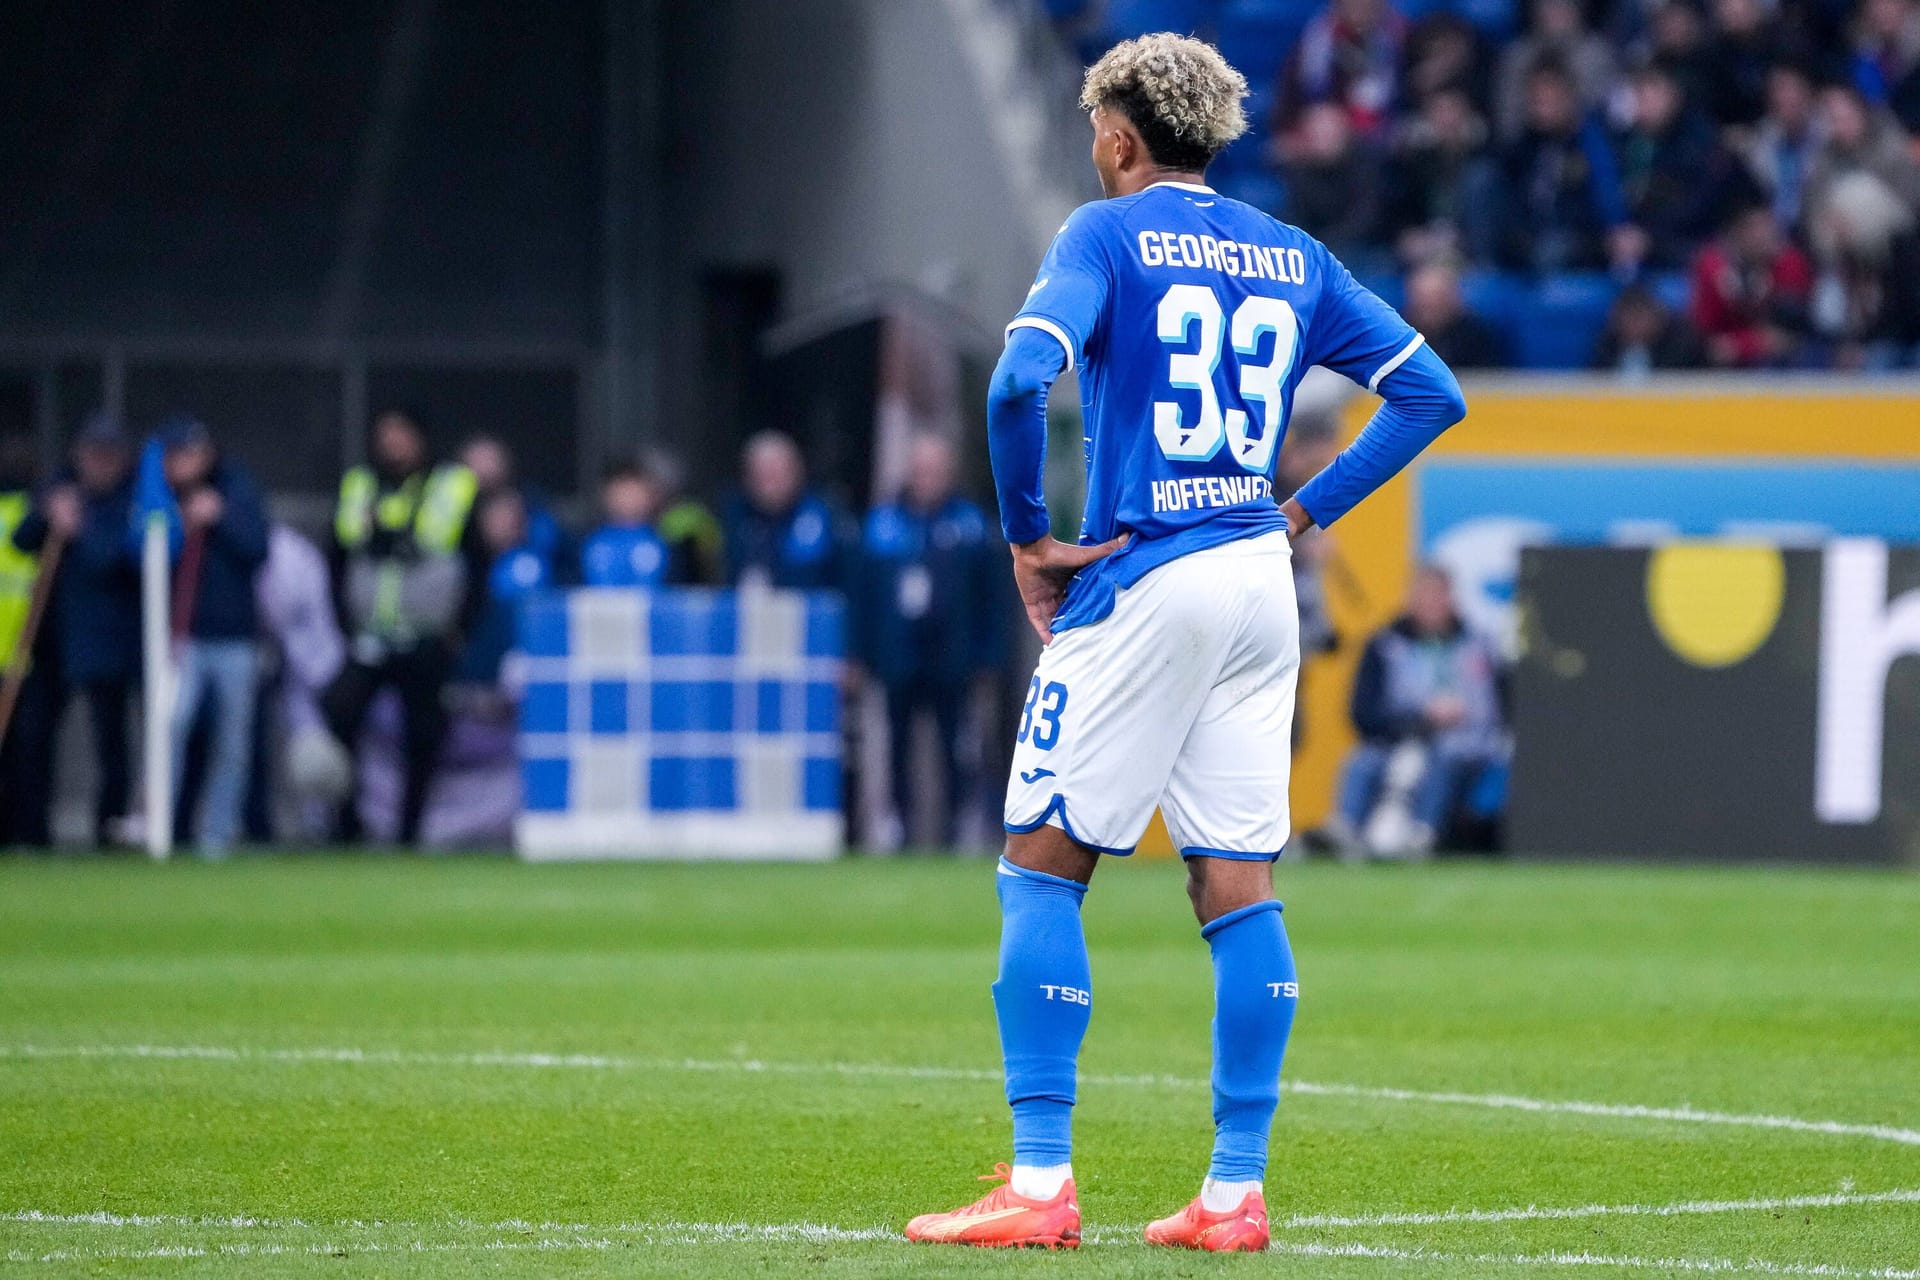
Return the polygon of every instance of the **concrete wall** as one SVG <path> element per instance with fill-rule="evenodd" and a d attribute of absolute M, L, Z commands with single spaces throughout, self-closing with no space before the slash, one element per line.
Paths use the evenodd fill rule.
<path fill-rule="evenodd" d="M 662 398 L 669 420 L 696 421 L 699 389 L 681 373 L 694 367 L 699 272 L 711 265 L 774 265 L 784 276 L 786 314 L 802 313 L 872 285 L 905 284 L 945 300 L 992 330 L 1004 323 L 1024 295 L 1051 228 L 1016 193 L 958 22 L 967 7 L 937 0 L 676 0 L 668 6 L 665 57 L 668 66 Z M 1064 134 L 1079 125 L 1073 105 L 1064 94 L 1044 128 Z M 1084 158 L 1064 179 L 1085 199 L 1098 193 Z"/>

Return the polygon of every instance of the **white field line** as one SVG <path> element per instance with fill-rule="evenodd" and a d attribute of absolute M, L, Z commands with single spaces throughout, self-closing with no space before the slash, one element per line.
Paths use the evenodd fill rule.
<path fill-rule="evenodd" d="M 240 1215 L 121 1214 L 105 1211 L 62 1213 L 25 1209 L 0 1212 L 0 1222 L 39 1226 L 339 1232 L 402 1231 L 415 1233 L 443 1231 L 578 1237 L 610 1234 L 642 1240 L 683 1236 L 714 1240 L 786 1240 L 859 1241 L 897 1238 L 897 1231 L 888 1227 L 846 1228 L 814 1223 L 759 1225 L 747 1223 L 575 1223 L 514 1219 L 486 1222 L 457 1217 L 434 1221 L 344 1220 L 312 1221 L 299 1218 Z M 1542 1206 L 1355 1215 L 1294 1215 L 1271 1223 L 1276 1230 L 1551 1221 L 1616 1216 L 1639 1217 L 1698 1216 L 1920 1202 L 1920 1188 L 1869 1192 L 1844 1192 L 1735 1200 L 1697 1200 L 1658 1204 L 1630 1203 L 1556 1207 Z M 1089 1241 L 1112 1242 L 1139 1237 L 1141 1226 L 1104 1226 L 1088 1231 Z"/>
<path fill-rule="evenodd" d="M 1295 1215 L 1271 1222 L 1274 1229 L 1299 1229 L 1493 1223 L 1582 1219 L 1615 1216 L 1671 1217 L 1905 1203 L 1920 1204 L 1920 1188 L 1861 1193 L 1848 1192 L 1737 1200 L 1701 1200 L 1662 1204 L 1592 1204 L 1581 1206 L 1531 1206 L 1496 1209 L 1458 1209 L 1430 1212 L 1396 1212 L 1356 1215 Z"/>
<path fill-rule="evenodd" d="M 284 1063 L 322 1063 L 643 1072 L 667 1071 L 955 1080 L 998 1083 L 1001 1072 L 977 1068 L 847 1062 L 783 1062 L 752 1059 L 643 1058 L 616 1055 L 500 1052 L 458 1053 L 350 1048 L 255 1048 L 201 1045 L 18 1045 L 0 1045 L 0 1059 L 109 1058 Z M 1722 1112 L 1692 1108 L 1529 1098 L 1515 1095 L 1416 1090 L 1353 1084 L 1282 1081 L 1282 1091 L 1299 1095 L 1476 1107 L 1539 1113 L 1755 1128 L 1854 1137 L 1920 1147 L 1920 1130 L 1881 1124 L 1806 1119 L 1782 1115 Z M 1091 1086 L 1205 1088 L 1206 1079 L 1158 1074 L 1082 1074 L 1081 1083 Z"/>

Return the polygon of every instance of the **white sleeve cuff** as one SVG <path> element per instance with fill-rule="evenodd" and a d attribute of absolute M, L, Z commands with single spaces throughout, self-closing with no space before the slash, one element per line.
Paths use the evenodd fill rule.
<path fill-rule="evenodd" d="M 1374 373 L 1366 385 L 1367 392 L 1375 393 L 1381 381 L 1404 364 L 1425 341 L 1424 336 L 1416 332 L 1413 338 Z"/>
<path fill-rule="evenodd" d="M 1074 345 L 1065 332 L 1054 322 L 1043 317 L 1029 315 L 1016 317 L 1007 327 L 1006 332 L 1010 335 L 1013 330 L 1020 328 L 1031 328 L 1047 333 L 1061 343 L 1066 355 L 1066 371 L 1073 371 L 1076 365 Z M 1406 358 L 1404 354 L 1396 359 Z"/>

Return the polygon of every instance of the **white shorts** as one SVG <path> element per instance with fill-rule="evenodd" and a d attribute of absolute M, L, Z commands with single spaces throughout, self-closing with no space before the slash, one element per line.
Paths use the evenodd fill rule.
<path fill-rule="evenodd" d="M 1120 593 L 1107 619 L 1058 634 L 1039 659 L 1020 723 L 1005 806 L 1005 829 L 1020 834 L 1051 823 L 1088 848 L 1111 854 L 1131 854 L 1158 804 L 1181 855 L 1268 861 L 1279 856 L 1289 832 L 1288 790 L 1299 638 L 1289 541 L 1282 532 L 1202 550 L 1168 562 Z"/>

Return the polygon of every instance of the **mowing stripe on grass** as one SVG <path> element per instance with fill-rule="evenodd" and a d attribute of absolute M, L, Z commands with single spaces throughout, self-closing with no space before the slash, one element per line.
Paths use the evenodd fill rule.
<path fill-rule="evenodd" d="M 998 1083 L 1003 1075 L 997 1070 L 903 1064 L 836 1062 L 781 1062 L 750 1059 L 639 1058 L 616 1055 L 502 1052 L 458 1053 L 350 1048 L 249 1048 L 228 1046 L 106 1045 L 57 1045 L 0 1045 L 0 1059 L 111 1058 L 237 1062 L 403 1065 L 636 1072 L 668 1071 L 957 1080 Z M 1817 1120 L 1779 1115 L 1722 1112 L 1692 1108 L 1542 1099 L 1515 1095 L 1416 1090 L 1354 1084 L 1282 1081 L 1282 1091 L 1300 1095 L 1477 1107 L 1538 1113 L 1757 1128 L 1863 1138 L 1920 1147 L 1920 1130 L 1880 1124 Z M 1092 1086 L 1206 1088 L 1204 1078 L 1153 1074 L 1085 1074 L 1080 1083 Z"/>
<path fill-rule="evenodd" d="M 1355 1243 L 1327 1244 L 1274 1241 L 1268 1252 L 1304 1257 L 1351 1258 L 1517 1267 L 1571 1266 L 1645 1270 L 1669 1273 L 1750 1274 L 1804 1277 L 1832 1277 L 1841 1280 L 1920 1280 L 1920 1270 L 1889 1267 L 1858 1268 L 1828 1263 L 1790 1263 L 1751 1258 L 1743 1260 L 1720 1258 L 1660 1258 L 1559 1251 L 1525 1254 L 1462 1253 L 1414 1248 L 1399 1248 Z"/>

